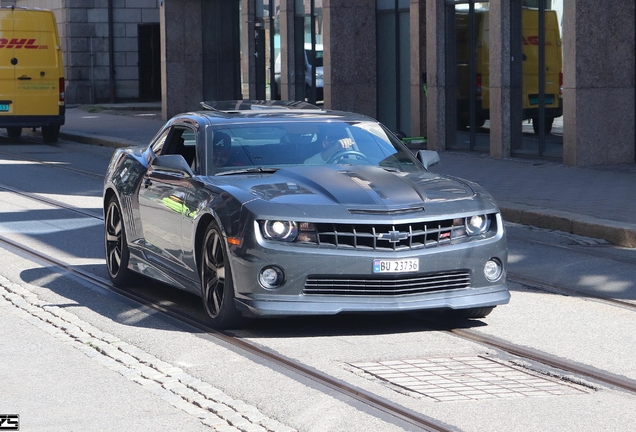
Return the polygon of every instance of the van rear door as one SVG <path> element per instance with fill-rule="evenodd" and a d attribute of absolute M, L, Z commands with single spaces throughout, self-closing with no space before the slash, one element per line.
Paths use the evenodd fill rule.
<path fill-rule="evenodd" d="M 13 36 L 9 43 L 14 51 L 14 58 L 18 61 L 15 65 L 15 93 L 13 115 L 59 115 L 60 109 L 60 80 L 62 75 L 61 60 L 61 48 L 58 44 L 57 31 L 55 22 L 52 13 L 45 11 L 38 12 L 22 10 L 13 10 Z"/>
<path fill-rule="evenodd" d="M 12 64 L 12 59 L 14 59 L 14 49 L 9 47 L 9 43 L 13 38 L 13 10 L 9 9 L 0 10 L 0 105 L 0 115 L 7 114 L 11 114 L 14 108 L 13 104 L 15 100 L 15 68 Z"/>

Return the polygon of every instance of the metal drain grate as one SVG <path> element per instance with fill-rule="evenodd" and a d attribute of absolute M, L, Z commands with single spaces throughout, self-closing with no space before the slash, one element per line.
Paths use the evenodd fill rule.
<path fill-rule="evenodd" d="M 438 401 L 475 400 L 502 398 L 515 398 L 533 396 L 548 396 L 585 393 L 587 392 L 570 383 L 512 366 L 487 357 L 475 356 L 465 356 L 461 357 L 397 360 L 378 362 L 350 363 L 353 367 L 382 380 L 409 391 L 417 393 Z"/>

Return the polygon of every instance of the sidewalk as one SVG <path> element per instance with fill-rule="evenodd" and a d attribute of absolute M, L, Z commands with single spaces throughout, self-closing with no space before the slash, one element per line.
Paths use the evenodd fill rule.
<path fill-rule="evenodd" d="M 548 229 L 553 229 L 606 240 L 619 246 L 636 247 L 636 165 L 632 164 L 592 167 L 573 167 L 542 160 L 510 159 L 494 159 L 487 155 L 476 153 L 462 153 L 449 151 L 441 154 L 442 163 L 434 167 L 432 171 L 459 177 L 479 183 L 493 195 L 500 207 L 505 220 Z M 146 145 L 165 122 L 161 119 L 160 103 L 148 104 L 102 104 L 91 112 L 86 111 L 87 107 L 67 108 L 66 123 L 61 129 L 60 138 L 86 143 L 117 147 L 124 145 Z"/>

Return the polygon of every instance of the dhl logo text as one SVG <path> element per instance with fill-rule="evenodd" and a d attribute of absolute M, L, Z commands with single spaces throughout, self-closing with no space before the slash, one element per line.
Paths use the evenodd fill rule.
<path fill-rule="evenodd" d="M 21 39 L 13 38 L 10 40 L 6 38 L 0 38 L 0 49 L 4 48 L 11 49 L 15 48 L 16 49 L 22 49 L 20 48 L 29 49 L 48 49 L 48 45 L 36 45 L 36 39 Z"/>
<path fill-rule="evenodd" d="M 531 45 L 538 46 L 539 44 L 539 36 L 527 36 L 529 37 L 522 36 L 523 44 L 524 45 Z M 552 45 L 550 41 L 545 41 L 545 46 L 550 46 Z"/>

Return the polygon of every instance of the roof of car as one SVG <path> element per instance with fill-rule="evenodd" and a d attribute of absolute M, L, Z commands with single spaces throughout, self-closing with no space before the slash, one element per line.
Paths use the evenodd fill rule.
<path fill-rule="evenodd" d="M 325 110 L 315 105 L 302 101 L 268 100 L 228 100 L 226 101 L 202 101 L 201 106 L 205 109 L 196 113 L 201 116 L 217 122 L 221 120 L 239 121 L 252 121 L 256 119 L 276 119 L 280 120 L 303 119 L 309 121 L 324 121 L 328 120 L 353 121 L 375 121 L 364 115 L 350 112 L 331 110 Z"/>

